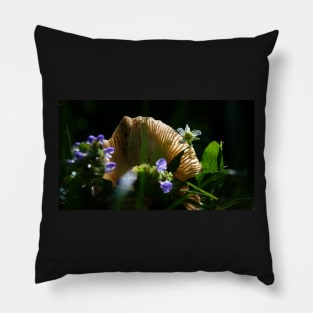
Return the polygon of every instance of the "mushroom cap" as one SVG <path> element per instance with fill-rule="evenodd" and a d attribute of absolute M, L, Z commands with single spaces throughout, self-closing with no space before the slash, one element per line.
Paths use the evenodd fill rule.
<path fill-rule="evenodd" d="M 183 182 L 199 173 L 201 169 L 200 163 L 193 148 L 187 144 L 179 142 L 182 138 L 173 128 L 159 120 L 156 120 L 151 117 L 144 117 L 140 116 L 132 118 L 127 116 L 124 116 L 112 135 L 110 139 L 105 141 L 105 147 L 114 147 L 115 151 L 110 161 L 117 162 L 116 168 L 111 173 L 105 173 L 104 178 L 112 181 L 113 185 L 116 185 L 120 177 L 135 166 L 145 163 L 155 165 L 156 161 L 161 158 L 165 158 L 168 165 L 180 152 L 185 151 L 181 158 L 179 167 L 172 175 Z"/>
<path fill-rule="evenodd" d="M 187 210 L 200 210 L 199 206 L 201 201 L 201 199 L 199 195 L 197 194 L 191 194 L 188 196 L 188 200 L 184 202 L 184 205 Z M 181 193 L 183 197 L 189 189 L 189 186 L 185 186 L 180 189 L 180 193 Z"/>

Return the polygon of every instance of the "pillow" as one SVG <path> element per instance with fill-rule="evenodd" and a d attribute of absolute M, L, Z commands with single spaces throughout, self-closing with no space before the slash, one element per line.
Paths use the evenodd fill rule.
<path fill-rule="evenodd" d="M 43 120 L 46 157 L 39 248 L 36 264 L 35 282 L 39 283 L 59 278 L 67 274 L 113 271 L 131 271 L 154 272 L 229 271 L 240 274 L 253 275 L 268 286 L 274 282 L 270 249 L 265 197 L 265 164 L 263 155 L 265 132 L 265 102 L 269 66 L 267 57 L 272 51 L 278 35 L 278 30 L 255 37 L 205 41 L 171 40 L 149 40 L 137 41 L 87 38 L 37 25 L 35 32 L 35 38 L 43 87 Z"/>

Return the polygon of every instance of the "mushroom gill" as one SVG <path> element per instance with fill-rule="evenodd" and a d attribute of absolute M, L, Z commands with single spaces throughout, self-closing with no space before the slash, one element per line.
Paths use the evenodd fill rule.
<path fill-rule="evenodd" d="M 114 171 L 105 174 L 105 178 L 111 180 L 115 186 L 119 178 L 134 166 L 144 163 L 154 165 L 157 160 L 162 157 L 166 159 L 168 164 L 181 152 L 185 150 L 178 168 L 174 174 L 174 177 L 182 181 L 184 181 L 194 176 L 200 172 L 201 166 L 193 148 L 185 144 L 179 143 L 181 136 L 172 128 L 159 120 L 156 120 L 151 117 L 140 117 L 131 118 L 125 115 L 115 130 L 110 139 L 105 141 L 105 147 L 111 146 L 115 148 L 111 161 L 116 162 L 117 165 Z"/>
<path fill-rule="evenodd" d="M 110 161 L 117 163 L 116 168 L 111 172 L 105 174 L 104 178 L 112 181 L 113 185 L 116 185 L 118 181 L 124 174 L 135 166 L 144 163 L 154 165 L 157 160 L 161 158 L 165 158 L 168 165 L 180 152 L 185 151 L 181 158 L 179 167 L 172 175 L 183 182 L 199 173 L 201 169 L 200 163 L 193 148 L 187 144 L 179 143 L 181 136 L 171 127 L 159 120 L 156 120 L 151 117 L 144 117 L 140 116 L 132 118 L 125 115 L 113 133 L 111 138 L 105 141 L 105 147 L 114 147 L 115 151 Z"/>

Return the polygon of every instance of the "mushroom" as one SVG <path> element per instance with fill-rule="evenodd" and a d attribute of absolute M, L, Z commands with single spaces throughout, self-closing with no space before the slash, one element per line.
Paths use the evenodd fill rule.
<path fill-rule="evenodd" d="M 115 151 L 110 161 L 117 163 L 116 168 L 111 172 L 104 174 L 104 178 L 112 181 L 113 185 L 116 186 L 117 182 L 124 174 L 135 166 L 145 163 L 152 165 L 160 158 L 165 158 L 168 165 L 180 152 L 184 151 L 180 161 L 180 165 L 172 175 L 181 181 L 185 181 L 199 173 L 201 169 L 201 165 L 192 146 L 190 146 L 186 143 L 180 143 L 181 137 L 174 129 L 161 121 L 150 117 L 144 117 L 140 116 L 132 118 L 127 116 L 124 116 L 112 135 L 110 139 L 105 141 L 105 147 L 114 147 Z M 185 204 L 187 209 L 197 209 L 195 205 Z M 201 202 L 198 196 L 198 202 Z M 192 199 L 195 200 L 194 194 Z"/>

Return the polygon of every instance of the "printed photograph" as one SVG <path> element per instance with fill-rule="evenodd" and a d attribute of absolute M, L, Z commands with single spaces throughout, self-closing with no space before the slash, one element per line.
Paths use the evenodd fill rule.
<path fill-rule="evenodd" d="M 88 100 L 84 101 L 70 100 L 63 100 L 58 103 L 59 111 L 59 209 L 64 210 L 180 210 L 196 211 L 254 210 L 254 102 L 247 100 L 150 100 L 120 100 Z"/>

